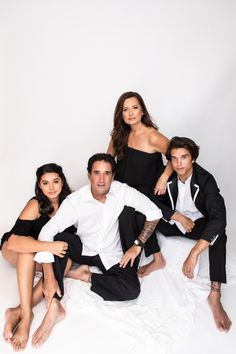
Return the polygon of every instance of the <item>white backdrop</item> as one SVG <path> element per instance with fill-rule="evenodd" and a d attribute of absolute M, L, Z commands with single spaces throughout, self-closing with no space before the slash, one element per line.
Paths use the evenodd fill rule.
<path fill-rule="evenodd" d="M 194 139 L 201 147 L 199 163 L 214 174 L 226 202 L 228 213 L 228 231 L 230 249 L 236 247 L 235 197 L 234 180 L 236 172 L 235 163 L 235 132 L 233 128 L 236 107 L 236 0 L 31 0 L 0 0 L 0 114 L 1 118 L 0 143 L 1 180 L 0 185 L 0 234 L 10 228 L 26 202 L 33 194 L 36 168 L 44 163 L 55 162 L 62 165 L 73 190 L 86 183 L 86 162 L 93 153 L 105 151 L 109 140 L 115 104 L 121 93 L 130 90 L 138 91 L 143 97 L 151 114 L 164 134 L 170 138 L 174 135 L 188 136 Z"/>

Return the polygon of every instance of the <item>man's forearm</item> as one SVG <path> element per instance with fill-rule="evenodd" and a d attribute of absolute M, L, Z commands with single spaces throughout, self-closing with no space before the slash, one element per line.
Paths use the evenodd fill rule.
<path fill-rule="evenodd" d="M 43 268 L 44 278 L 47 279 L 45 278 L 55 277 L 54 274 L 53 270 L 52 263 L 44 263 L 42 264 Z"/>
<path fill-rule="evenodd" d="M 205 249 L 209 247 L 210 243 L 210 242 L 207 241 L 202 239 L 199 239 L 190 252 L 191 255 L 195 256 L 199 256 Z"/>
<path fill-rule="evenodd" d="M 139 240 L 144 244 L 148 239 L 154 231 L 156 227 L 159 220 L 158 218 L 158 220 L 148 221 L 146 220 L 143 228 L 139 236 L 138 237 Z"/>

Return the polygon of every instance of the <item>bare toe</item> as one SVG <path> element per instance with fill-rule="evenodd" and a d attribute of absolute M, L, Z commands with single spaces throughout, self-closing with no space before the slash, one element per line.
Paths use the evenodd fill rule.
<path fill-rule="evenodd" d="M 16 307 L 18 308 L 8 308 L 5 313 L 5 322 L 3 334 L 3 339 L 4 337 L 5 341 L 9 343 L 11 340 L 13 336 L 13 333 L 20 319 L 20 308 Z"/>

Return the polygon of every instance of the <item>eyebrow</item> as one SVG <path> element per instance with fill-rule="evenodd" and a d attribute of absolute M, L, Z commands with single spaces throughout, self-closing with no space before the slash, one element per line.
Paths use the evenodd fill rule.
<path fill-rule="evenodd" d="M 41 182 L 50 182 L 46 179 L 42 179 Z M 53 181 L 55 181 L 60 179 L 60 177 L 57 177 L 52 180 Z"/>
<path fill-rule="evenodd" d="M 100 171 L 102 170 L 94 170 L 91 172 L 101 172 L 108 173 L 112 173 L 112 171 L 110 170 Z"/>
<path fill-rule="evenodd" d="M 185 157 L 190 155 L 190 153 L 185 153 L 187 154 L 180 155 L 180 157 Z M 171 159 L 172 157 L 177 158 L 177 156 L 173 155 L 171 155 Z"/>

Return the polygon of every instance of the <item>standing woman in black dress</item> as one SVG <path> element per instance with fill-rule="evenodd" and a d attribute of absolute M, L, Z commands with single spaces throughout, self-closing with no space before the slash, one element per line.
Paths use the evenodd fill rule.
<path fill-rule="evenodd" d="M 153 194 L 164 194 L 169 176 L 172 174 L 172 168 L 169 162 L 164 170 L 163 164 L 162 154 L 165 154 L 169 145 L 169 140 L 157 130 L 158 129 L 152 121 L 142 98 L 137 92 L 125 92 L 118 100 L 114 114 L 114 124 L 109 145 L 107 152 L 117 159 L 117 170 L 114 178 L 119 181 L 127 184 L 135 188 L 146 195 L 151 199 Z M 142 214 L 135 212 L 131 207 L 125 207 L 120 217 L 120 231 L 122 242 L 124 243 L 128 242 L 130 247 L 138 235 L 144 221 Z M 144 266 L 140 267 L 138 272 L 139 276 L 144 276 L 155 270 L 165 267 L 165 261 L 162 255 L 154 232 L 145 245 L 145 252 L 146 256 L 153 254 L 154 258 L 150 263 Z M 134 235 L 134 228 L 137 228 Z"/>
<path fill-rule="evenodd" d="M 10 343 L 15 351 L 23 350 L 27 344 L 29 333 L 30 325 L 33 318 L 32 307 L 39 303 L 42 298 L 42 283 L 41 279 L 33 289 L 33 283 L 35 270 L 40 270 L 41 265 L 34 263 L 34 253 L 41 251 L 48 251 L 60 257 L 63 257 L 67 248 L 67 243 L 59 241 L 51 242 L 41 242 L 37 240 L 39 234 L 42 228 L 56 212 L 60 204 L 71 192 L 61 167 L 53 162 L 42 166 L 37 169 L 36 174 L 37 178 L 35 188 L 35 196 L 30 199 L 20 214 L 12 230 L 3 236 L 1 242 L 1 248 L 2 256 L 10 263 L 16 267 L 17 274 L 20 303 L 17 307 L 7 309 L 5 314 L 6 320 L 4 328 L 3 336 L 5 340 Z"/>

